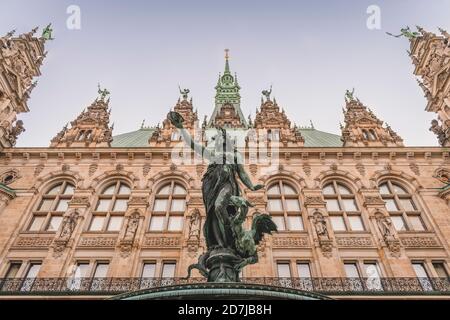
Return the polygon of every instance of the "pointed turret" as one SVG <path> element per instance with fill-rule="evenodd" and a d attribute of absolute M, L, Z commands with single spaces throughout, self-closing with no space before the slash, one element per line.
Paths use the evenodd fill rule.
<path fill-rule="evenodd" d="M 17 120 L 17 114 L 29 112 L 28 103 L 31 93 L 38 83 L 34 79 L 41 75 L 40 68 L 46 55 L 44 46 L 46 39 L 36 37 L 35 35 L 39 28 L 35 28 L 29 32 L 15 37 L 15 30 L 9 32 L 4 36 L 0 38 L 0 151 L 6 148 L 13 147 L 16 143 L 19 134 L 25 131 L 22 120 Z"/>
<path fill-rule="evenodd" d="M 383 121 L 379 120 L 372 111 L 365 106 L 363 104 L 359 99 L 354 96 L 354 89 L 351 93 L 348 89 L 345 96 L 346 106 L 343 110 L 345 126 L 341 125 L 342 135 L 342 140 L 344 144 L 344 147 L 356 147 L 367 146 L 371 147 L 384 146 L 393 147 L 403 146 L 403 140 L 389 126 L 385 127 L 383 125 Z"/>
<path fill-rule="evenodd" d="M 112 140 L 112 133 L 114 125 L 109 126 L 111 109 L 109 109 L 109 105 L 110 99 L 106 97 L 111 93 L 105 89 L 101 90 L 100 85 L 98 91 L 99 97 L 95 99 L 93 103 L 84 110 L 75 120 L 70 123 L 71 127 L 69 129 L 67 124 L 51 141 L 50 147 L 55 148 L 78 147 L 110 147 Z"/>
<path fill-rule="evenodd" d="M 215 108 L 209 122 L 209 127 L 219 126 L 227 128 L 247 128 L 247 123 L 240 107 L 241 98 L 240 93 L 240 87 L 237 81 L 237 75 L 232 76 L 229 61 L 229 50 L 225 49 L 225 67 L 223 75 L 219 75 L 219 79 L 217 85 L 216 84 Z"/>

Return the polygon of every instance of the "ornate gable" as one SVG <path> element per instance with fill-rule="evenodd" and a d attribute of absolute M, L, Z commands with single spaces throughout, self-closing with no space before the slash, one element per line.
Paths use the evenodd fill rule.
<path fill-rule="evenodd" d="M 94 100 L 94 102 L 73 121 L 70 123 L 71 127 L 65 126 L 51 141 L 50 147 L 111 147 L 113 126 L 109 127 L 110 118 L 109 99 L 105 98 L 110 93 L 106 90 L 101 90 L 99 85 L 99 91 L 100 97 Z"/>
<path fill-rule="evenodd" d="M 181 114 L 184 120 L 183 126 L 194 135 L 199 132 L 198 123 L 198 113 L 193 107 L 193 98 L 188 99 L 189 89 L 180 90 L 180 94 L 182 95 L 182 100 L 180 97 L 173 109 L 173 110 Z M 165 119 L 161 128 L 158 124 L 149 140 L 149 144 L 153 146 L 163 143 L 169 146 L 172 142 L 177 143 L 181 140 L 181 136 L 176 128 L 172 125 L 168 119 Z"/>
<path fill-rule="evenodd" d="M 354 97 L 354 90 L 351 92 L 347 90 L 346 97 L 346 106 L 343 110 L 345 126 L 341 125 L 342 135 L 342 140 L 344 143 L 344 147 L 351 146 L 403 146 L 403 141 L 389 126 L 383 127 L 383 121 L 377 118 L 375 114 L 371 110 L 364 106 L 358 98 Z"/>
<path fill-rule="evenodd" d="M 272 90 L 271 88 L 270 91 L 265 90 L 262 94 L 266 97 L 261 99 L 261 105 L 259 109 L 257 109 L 253 127 L 258 130 L 262 130 L 267 131 L 268 139 L 272 141 L 278 140 L 285 145 L 293 144 L 300 146 L 304 145 L 304 140 L 297 128 L 291 128 L 291 122 L 285 114 L 284 110 L 280 110 L 275 98 L 272 100 L 270 97 Z"/>

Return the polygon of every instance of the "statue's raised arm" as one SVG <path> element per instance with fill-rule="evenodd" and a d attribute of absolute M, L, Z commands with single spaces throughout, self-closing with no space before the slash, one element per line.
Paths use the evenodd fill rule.
<path fill-rule="evenodd" d="M 170 112 L 169 113 L 167 117 L 174 126 L 180 130 L 182 136 L 183 136 L 185 143 L 189 145 L 196 153 L 207 159 L 211 159 L 211 154 L 209 150 L 208 150 L 201 144 L 196 143 L 194 140 L 188 132 L 183 126 L 184 119 L 183 118 L 178 112 L 172 112 L 174 111 Z"/>

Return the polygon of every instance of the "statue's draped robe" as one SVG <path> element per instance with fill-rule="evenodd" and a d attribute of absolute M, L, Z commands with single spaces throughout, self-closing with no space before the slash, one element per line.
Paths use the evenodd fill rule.
<path fill-rule="evenodd" d="M 208 166 L 208 168 L 202 180 L 203 184 L 202 183 L 203 200 L 206 211 L 206 220 L 203 229 L 206 242 L 208 248 L 216 246 L 223 246 L 231 248 L 235 245 L 234 244 L 231 227 L 230 225 L 224 226 L 225 230 L 225 236 L 220 231 L 220 221 L 216 215 L 215 208 L 215 204 L 220 192 L 228 185 L 230 192 L 225 196 L 229 199 L 230 196 L 240 196 L 240 189 L 236 177 L 238 170 L 237 164 L 233 163 L 219 164 L 213 163 Z M 232 207 L 228 207 L 229 214 L 232 215 L 234 214 Z"/>

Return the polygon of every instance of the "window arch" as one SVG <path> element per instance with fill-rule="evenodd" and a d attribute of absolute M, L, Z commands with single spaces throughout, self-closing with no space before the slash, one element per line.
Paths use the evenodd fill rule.
<path fill-rule="evenodd" d="M 283 231 L 287 230 L 294 231 L 304 231 L 304 225 L 301 213 L 301 209 L 298 191 L 289 184 L 281 180 L 274 183 L 268 188 L 267 195 L 268 198 L 267 209 L 277 226 L 279 231 Z"/>
<path fill-rule="evenodd" d="M 385 202 L 386 209 L 389 213 L 394 226 L 397 231 L 425 231 L 426 227 L 421 216 L 421 213 L 412 196 L 405 188 L 398 183 L 390 180 L 388 180 L 379 184 L 379 190 L 382 198 Z"/>
<path fill-rule="evenodd" d="M 68 208 L 68 204 L 72 198 L 75 187 L 71 182 L 65 181 L 61 181 L 49 188 L 43 195 L 36 209 L 33 213 L 33 217 L 26 229 L 31 232 L 56 232 L 60 227 L 64 214 Z"/>
<path fill-rule="evenodd" d="M 326 206 L 330 216 L 330 220 L 334 231 L 364 231 L 365 227 L 361 215 L 356 199 L 355 194 L 346 186 L 340 182 L 333 180 L 324 186 L 323 189 L 324 198 L 326 202 Z"/>
<path fill-rule="evenodd" d="M 164 185 L 159 189 L 155 196 L 155 199 L 153 204 L 152 213 L 149 226 L 149 231 L 181 231 L 183 227 L 184 214 L 185 212 L 187 191 L 181 184 L 174 181 L 172 181 Z"/>
<path fill-rule="evenodd" d="M 93 231 L 100 232 L 104 231 L 113 232 L 119 232 L 122 226 L 125 213 L 127 209 L 131 191 L 131 189 L 127 184 L 122 181 L 115 181 L 104 188 L 98 198 L 98 200 L 93 213 L 89 227 L 89 231 Z"/>

